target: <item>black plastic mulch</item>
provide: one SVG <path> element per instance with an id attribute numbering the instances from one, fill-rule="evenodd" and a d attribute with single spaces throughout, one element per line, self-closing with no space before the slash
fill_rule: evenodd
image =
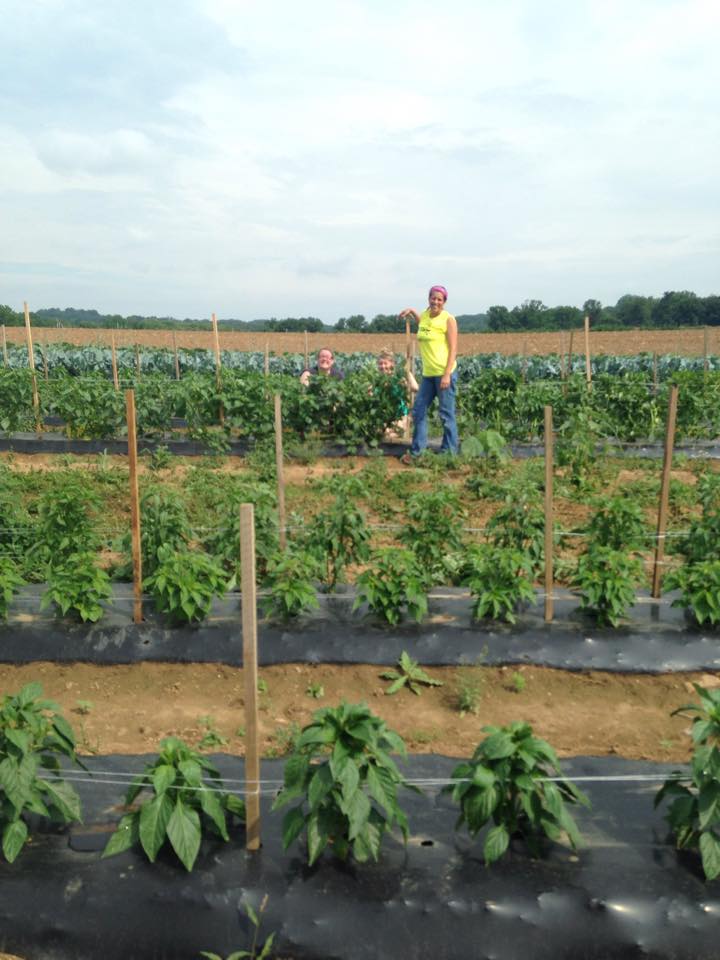
<path id="1" fill-rule="evenodd" d="M 672 594 L 657 601 L 641 596 L 620 628 L 600 627 L 579 611 L 577 598 L 558 591 L 552 623 L 544 622 L 544 598 L 519 614 L 517 624 L 472 622 L 469 593 L 461 588 L 444 588 L 431 593 L 429 615 L 422 624 L 406 623 L 393 627 L 382 624 L 362 608 L 352 613 L 354 592 L 346 586 L 333 595 L 320 594 L 321 609 L 295 622 L 284 624 L 260 619 L 258 627 L 258 653 L 261 666 L 294 662 L 392 664 L 404 650 L 422 664 L 534 664 L 570 670 L 607 670 L 631 673 L 657 673 L 720 669 L 720 631 L 693 626 L 684 611 L 671 606 Z M 145 623 L 133 624 L 131 586 L 116 585 L 114 602 L 96 625 L 55 619 L 50 612 L 39 613 L 40 587 L 25 587 L 13 603 L 8 621 L 0 627 L 0 662 L 21 663 L 50 660 L 61 662 L 84 661 L 106 664 L 142 661 L 242 663 L 241 611 L 239 594 L 214 605 L 209 620 L 191 627 L 171 627 L 153 611 L 151 599 L 144 601 Z"/>
<path id="2" fill-rule="evenodd" d="M 482 860 L 482 841 L 454 831 L 456 812 L 434 784 L 422 796 L 401 792 L 412 832 L 406 848 L 398 838 L 386 839 L 378 864 L 342 864 L 326 853 L 311 869 L 305 863 L 303 845 L 281 851 L 281 813 L 270 813 L 269 806 L 282 774 L 281 761 L 263 762 L 262 851 L 246 854 L 241 828 L 228 844 L 208 840 L 191 875 L 170 855 L 161 854 L 153 866 L 135 851 L 102 861 L 99 855 L 119 814 L 116 807 L 124 787 L 95 780 L 80 784 L 86 823 L 63 834 L 36 834 L 13 866 L 0 861 L 0 948 L 34 960 L 113 960 L 197 958 L 202 949 L 226 956 L 233 950 L 248 949 L 253 932 L 242 904 L 249 902 L 256 909 L 267 894 L 262 936 L 276 932 L 275 957 L 371 960 L 378 957 L 537 960 L 632 958 L 706 960 L 717 958 L 720 923 L 720 880 L 705 884 L 696 855 L 676 853 L 667 837 L 661 811 L 653 811 L 653 795 L 670 767 L 618 759 L 580 757 L 563 763 L 564 770 L 590 797 L 593 809 L 575 813 L 585 844 L 579 851 L 548 842 L 542 859 L 533 860 L 519 840 L 504 859 L 487 868 Z M 412 779 L 446 779 L 457 761 L 437 756 L 414 756 L 404 768 Z M 120 782 L 142 766 L 142 757 L 93 757 L 91 767 Z M 242 761 L 222 756 L 218 760 L 227 784 L 242 777 Z M 636 781 L 582 782 L 585 776 L 649 778 Z"/>

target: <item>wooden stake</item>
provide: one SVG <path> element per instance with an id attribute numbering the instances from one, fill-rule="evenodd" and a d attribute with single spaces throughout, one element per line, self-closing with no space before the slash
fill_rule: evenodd
<path id="1" fill-rule="evenodd" d="M 560 363 L 560 370 L 561 380 L 565 380 L 566 374 L 566 353 L 565 346 L 566 340 L 565 331 L 561 331 L 560 338 L 560 349 L 559 353 Z"/>
<path id="2" fill-rule="evenodd" d="M 178 351 L 177 342 L 176 332 L 173 330 L 172 334 L 174 357 L 175 376 L 176 380 L 180 380 L 181 376 Z"/>
<path id="3" fill-rule="evenodd" d="M 568 376 L 572 375 L 573 342 L 574 336 L 575 331 L 571 329 L 569 337 L 568 360 Z"/>
<path id="4" fill-rule="evenodd" d="M 281 550 L 285 550 L 287 545 L 286 530 L 285 493 L 282 428 L 281 394 L 276 393 L 274 399 L 275 437 L 275 450 L 277 485 L 278 518 L 279 534 L 279 542 Z"/>
<path id="5" fill-rule="evenodd" d="M 585 359 L 586 371 L 587 389 L 592 390 L 592 376 L 590 354 L 590 340 L 589 336 L 590 322 L 589 316 L 585 316 L 584 321 L 585 347 Z"/>
<path id="6" fill-rule="evenodd" d="M 661 594 L 661 564 L 664 558 L 665 538 L 668 510 L 670 481 L 676 420 L 678 391 L 677 385 L 673 385 L 670 390 L 661 488 L 658 515 L 657 536 L 653 570 L 652 597 L 659 598 Z"/>
<path id="7" fill-rule="evenodd" d="M 244 702 L 245 708 L 245 776 L 246 798 L 246 847 L 250 852 L 260 849 L 260 773 L 258 732 L 259 728 L 258 715 L 257 625 L 255 566 L 254 506 L 250 504 L 240 504 L 241 566 L 243 657 Z"/>
<path id="8" fill-rule="evenodd" d="M 137 447 L 135 403 L 134 390 L 130 389 L 125 391 L 128 445 L 128 456 L 131 506 L 131 528 L 133 572 L 134 611 L 133 618 L 136 625 L 143 621 L 142 605 L 142 566 L 141 543 L 140 509 L 137 464 Z"/>
<path id="9" fill-rule="evenodd" d="M 40 416 L 40 406 L 33 347 L 31 325 L 29 309 L 27 302 L 24 302 L 24 311 L 27 347 L 29 366 L 31 371 L 33 404 L 37 431 L 40 432 L 42 428 Z"/>
<path id="10" fill-rule="evenodd" d="M 221 359 L 219 337 L 216 314 L 213 311 L 211 319 L 213 334 L 216 371 L 216 377 L 218 385 L 219 386 L 221 382 Z"/>
<path id="11" fill-rule="evenodd" d="M 544 409 L 545 472 L 545 593 L 544 616 L 545 622 L 552 622 L 554 610 L 553 585 L 553 435 L 552 406 L 546 405 Z"/>
<path id="12" fill-rule="evenodd" d="M 527 377 L 527 340 L 526 337 L 523 341 L 522 352 L 522 358 L 521 371 L 522 381 L 526 383 Z"/>
<path id="13" fill-rule="evenodd" d="M 656 399 L 658 391 L 658 356 L 657 352 L 653 352 L 653 395 Z"/>
<path id="14" fill-rule="evenodd" d="M 111 356 L 112 372 L 114 388 L 117 392 L 120 389 L 118 372 L 117 361 L 117 356 L 115 336 L 114 332 L 111 332 Z"/>
<path id="15" fill-rule="evenodd" d="M 211 319 L 214 341 L 214 345 L 216 372 L 216 385 L 219 395 L 222 389 L 221 362 L 219 338 L 216 314 L 212 312 Z M 221 426 L 224 424 L 224 406 L 220 398 L 219 409 L 219 422 Z"/>
<path id="16" fill-rule="evenodd" d="M 412 411 L 414 403 L 415 394 L 408 381 L 407 389 L 408 405 L 408 412 L 405 418 L 404 435 L 404 441 L 409 442 L 411 438 L 412 426 Z M 415 340 L 411 340 L 409 344 L 408 358 L 406 360 L 406 372 L 412 372 L 414 376 L 415 360 Z"/>
<path id="17" fill-rule="evenodd" d="M 47 355 L 47 335 L 43 336 L 42 349 L 42 354 L 44 378 L 47 383 L 49 380 L 49 375 Z"/>
<path id="18" fill-rule="evenodd" d="M 707 326 L 705 326 L 703 339 L 704 345 L 704 377 L 706 380 L 709 368 L 709 330 Z"/>
<path id="19" fill-rule="evenodd" d="M 309 368 L 309 360 L 308 337 L 308 333 L 306 329 L 304 332 L 304 355 L 305 369 L 308 370 Z"/>
<path id="20" fill-rule="evenodd" d="M 269 341 L 265 341 L 264 360 L 264 376 L 267 378 L 269 375 Z"/>
<path id="21" fill-rule="evenodd" d="M 138 343 L 135 343 L 135 351 L 136 373 L 137 379 L 140 380 L 141 376 L 141 361 L 140 348 Z"/>
<path id="22" fill-rule="evenodd" d="M 8 367 L 8 355 L 7 344 L 6 329 L 4 323 L 2 326 L 2 339 L 3 353 L 4 365 Z"/>

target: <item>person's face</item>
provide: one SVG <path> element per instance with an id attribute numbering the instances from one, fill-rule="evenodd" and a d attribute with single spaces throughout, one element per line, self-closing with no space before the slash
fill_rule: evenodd
<path id="1" fill-rule="evenodd" d="M 443 310 L 445 302 L 444 296 L 438 291 L 433 291 L 429 297 L 430 312 L 434 316 L 438 315 Z"/>
<path id="2" fill-rule="evenodd" d="M 321 350 L 318 354 L 317 363 L 319 372 L 328 374 L 333 364 L 333 354 L 328 350 Z"/>
<path id="3" fill-rule="evenodd" d="M 393 373 L 394 369 L 394 363 L 391 359 L 380 357 L 377 362 L 379 372 L 383 374 L 389 375 Z"/>

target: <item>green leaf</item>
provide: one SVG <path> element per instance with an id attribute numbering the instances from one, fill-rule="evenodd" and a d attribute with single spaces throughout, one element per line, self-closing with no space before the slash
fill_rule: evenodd
<path id="1" fill-rule="evenodd" d="M 166 838 L 166 829 L 173 810 L 173 802 L 167 794 L 162 793 L 142 805 L 139 815 L 139 838 L 142 846 L 150 861 L 154 862 L 158 853 Z"/>
<path id="2" fill-rule="evenodd" d="M 315 809 L 329 792 L 333 788 L 334 782 L 328 763 L 323 763 L 317 767 L 308 785 L 308 799 L 311 809 Z"/>
<path id="3" fill-rule="evenodd" d="M 283 820 L 282 831 L 283 849 L 287 850 L 292 843 L 299 837 L 305 827 L 305 823 L 306 819 L 301 806 L 293 808 L 287 812 Z"/>
<path id="4" fill-rule="evenodd" d="M 8 726 L 3 728 L 3 732 L 8 741 L 17 747 L 23 755 L 28 753 L 30 749 L 32 741 L 30 733 L 24 730 L 12 728 Z"/>
<path id="5" fill-rule="evenodd" d="M 160 764 L 152 771 L 152 784 L 156 794 L 164 794 L 168 788 L 174 784 L 176 775 L 176 771 L 174 766 L 167 764 Z"/>
<path id="6" fill-rule="evenodd" d="M 201 840 L 201 828 L 199 815 L 196 811 L 188 807 L 178 798 L 167 825 L 167 835 L 174 850 L 181 861 L 188 871 L 191 871 L 200 848 Z"/>
<path id="7" fill-rule="evenodd" d="M 57 809 L 66 822 L 77 821 L 81 819 L 80 799 L 75 790 L 68 784 L 62 781 L 47 780 L 42 781 L 42 788 L 47 794 L 51 802 Z"/>
<path id="8" fill-rule="evenodd" d="M 314 815 L 310 815 L 307 821 L 307 830 L 309 865 L 312 865 L 322 853 L 328 841 L 328 835 L 320 826 L 320 821 L 318 816 Z"/>
<path id="9" fill-rule="evenodd" d="M 349 799 L 342 804 L 349 821 L 348 837 L 351 841 L 360 833 L 367 822 L 370 813 L 371 805 L 369 800 L 362 790 L 356 790 Z"/>
<path id="10" fill-rule="evenodd" d="M 135 812 L 122 817 L 115 831 L 109 839 L 102 854 L 102 858 L 116 855 L 127 850 L 137 843 L 139 839 L 138 825 L 139 817 L 139 813 Z"/>
<path id="11" fill-rule="evenodd" d="M 511 736 L 507 733 L 503 731 L 498 731 L 487 738 L 481 746 L 484 757 L 490 760 L 499 759 L 511 756 L 515 751 L 515 744 Z"/>
<path id="12" fill-rule="evenodd" d="M 395 680 L 385 692 L 386 695 L 392 695 L 398 692 L 407 682 L 409 678 L 405 677 L 405 675 Z"/>
<path id="13" fill-rule="evenodd" d="M 509 843 L 509 835 L 507 829 L 502 825 L 497 825 L 490 829 L 485 838 L 483 850 L 486 864 L 489 864 L 500 858 L 507 850 Z"/>
<path id="14" fill-rule="evenodd" d="M 23 820 L 18 819 L 12 821 L 5 826 L 2 837 L 2 850 L 6 859 L 10 864 L 14 861 L 22 849 L 27 839 L 28 833 L 27 827 Z"/>
<path id="15" fill-rule="evenodd" d="M 217 793 L 210 789 L 201 789 L 198 794 L 202 810 L 213 822 L 224 840 L 229 840 L 226 823 L 225 814 L 222 807 Z"/>
<path id="16" fill-rule="evenodd" d="M 698 795 L 698 803 L 699 825 L 702 831 L 713 825 L 718 818 L 718 813 L 720 810 L 720 782 L 716 781 L 711 781 L 701 788 Z"/>
<path id="17" fill-rule="evenodd" d="M 714 880 L 720 873 L 720 842 L 711 831 L 704 831 L 700 834 L 699 845 L 705 877 L 709 880 Z"/>

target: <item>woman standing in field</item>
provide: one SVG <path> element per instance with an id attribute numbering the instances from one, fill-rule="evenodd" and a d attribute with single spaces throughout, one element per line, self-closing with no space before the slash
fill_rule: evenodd
<path id="1" fill-rule="evenodd" d="M 401 458 L 404 463 L 409 463 L 427 447 L 427 413 L 434 399 L 438 397 L 438 411 L 443 427 L 443 434 L 440 453 L 458 454 L 459 443 L 455 413 L 455 398 L 457 374 L 456 367 L 458 336 L 456 318 L 446 311 L 447 291 L 443 286 L 435 285 L 429 290 L 429 306 L 421 315 L 413 308 L 406 308 L 399 314 L 400 318 L 413 316 L 418 324 L 417 339 L 420 350 L 422 365 L 422 378 L 413 408 L 414 430 L 410 451 Z"/>

